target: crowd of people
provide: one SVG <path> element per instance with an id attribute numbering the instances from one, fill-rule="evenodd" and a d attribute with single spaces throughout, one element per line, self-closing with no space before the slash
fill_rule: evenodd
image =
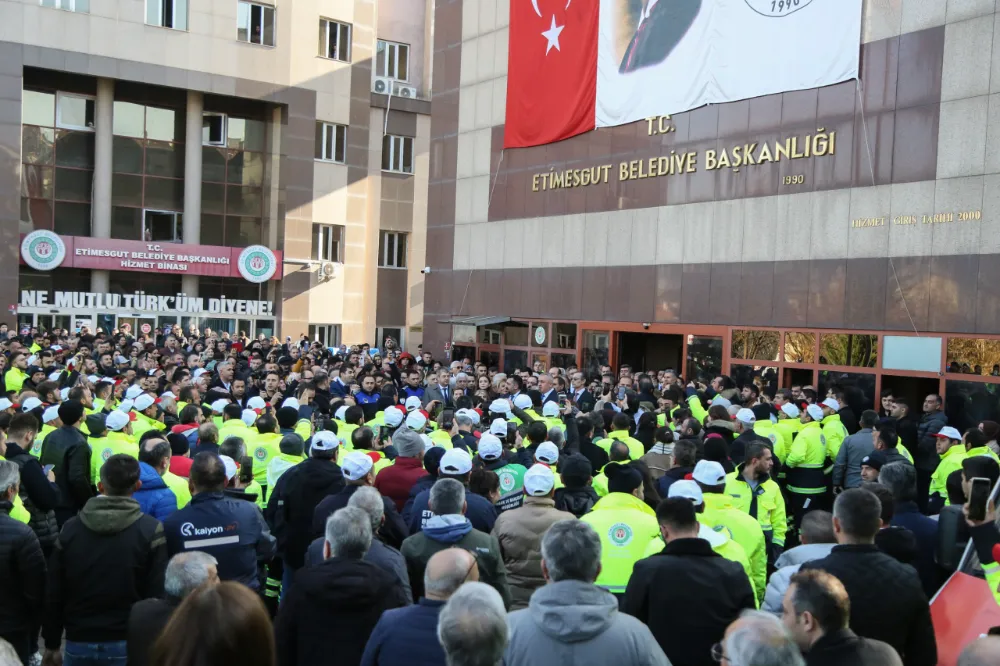
<path id="1" fill-rule="evenodd" d="M 405 353 L 394 343 L 328 349 L 306 339 L 257 339 L 177 327 L 135 340 L 128 331 L 30 332 L 19 337 L 0 326 L 0 458 L 0 664 L 89 665 L 391 666 L 576 664 L 781 666 L 838 664 L 932 666 L 938 659 L 929 601 L 947 574 L 937 559 L 939 512 L 967 511 L 972 479 L 1000 480 L 996 424 L 985 422 L 960 432 L 948 424 L 938 395 L 927 395 L 920 414 L 904 399 L 884 395 L 879 410 L 854 411 L 837 385 L 821 396 L 809 385 L 784 389 L 761 381 L 740 386 L 721 374 L 706 384 L 685 381 L 677 372 L 535 367 L 499 370 L 468 359 L 441 362 L 421 350 Z M 963 517 L 992 591 L 1000 586 L 1000 539 L 992 502 L 986 514 Z M 990 636 L 966 646 L 960 665 L 1000 664 L 1000 637 Z"/>

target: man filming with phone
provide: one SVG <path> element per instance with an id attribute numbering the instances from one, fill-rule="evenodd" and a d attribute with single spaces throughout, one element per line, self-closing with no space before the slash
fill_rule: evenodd
<path id="1" fill-rule="evenodd" d="M 969 528 L 971 538 L 975 547 L 988 586 L 996 602 L 1000 606 L 1000 531 L 997 526 L 997 516 L 994 500 L 989 498 L 993 485 L 989 478 L 975 477 L 968 480 L 969 485 L 968 494 L 969 500 L 963 508 Z"/>

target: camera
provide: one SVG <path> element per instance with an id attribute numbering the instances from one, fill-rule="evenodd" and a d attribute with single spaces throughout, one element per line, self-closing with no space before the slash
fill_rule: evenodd
<path id="1" fill-rule="evenodd" d="M 430 274 L 431 272 L 431 267 L 427 266 L 425 266 L 421 271 L 422 274 Z"/>

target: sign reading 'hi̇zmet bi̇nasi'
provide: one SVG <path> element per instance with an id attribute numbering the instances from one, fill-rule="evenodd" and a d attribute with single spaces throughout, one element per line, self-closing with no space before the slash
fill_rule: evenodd
<path id="1" fill-rule="evenodd" d="M 22 237 L 20 256 L 21 262 L 37 270 L 48 271 L 60 267 L 116 271 L 135 271 L 222 277 L 241 277 L 249 282 L 260 283 L 273 279 L 280 279 L 281 254 L 261 245 L 240 248 L 66 236 L 61 236 L 49 230 L 37 230 Z"/>

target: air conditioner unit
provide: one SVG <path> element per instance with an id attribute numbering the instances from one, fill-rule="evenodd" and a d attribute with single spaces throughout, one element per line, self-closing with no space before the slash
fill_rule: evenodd
<path id="1" fill-rule="evenodd" d="M 336 267 L 334 262 L 324 262 L 320 264 L 319 273 L 320 279 L 327 280 L 335 278 Z"/>
<path id="2" fill-rule="evenodd" d="M 393 95 L 396 96 L 406 98 L 415 98 L 417 95 L 417 88 L 401 83 L 393 83 Z"/>
<path id="3" fill-rule="evenodd" d="M 373 92 L 388 95 L 393 86 L 393 79 L 386 77 L 375 77 L 373 81 L 372 88 Z"/>

